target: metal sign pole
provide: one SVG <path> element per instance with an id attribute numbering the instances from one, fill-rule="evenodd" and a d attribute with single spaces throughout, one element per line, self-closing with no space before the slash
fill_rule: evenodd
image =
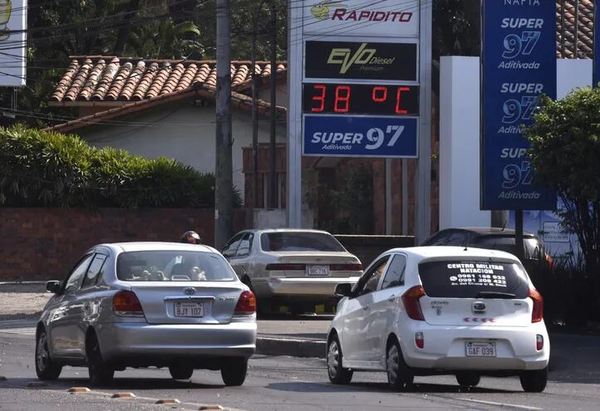
<path id="1" fill-rule="evenodd" d="M 420 92 L 420 116 L 419 139 L 419 156 L 418 161 L 416 199 L 416 243 L 420 244 L 429 236 L 431 223 L 430 191 L 431 187 L 431 106 L 432 52 L 432 5 L 430 1 L 420 0 L 420 81 L 421 85 Z"/>
<path id="2" fill-rule="evenodd" d="M 288 75 L 287 79 L 289 95 L 287 125 L 288 132 L 287 147 L 287 190 L 286 197 L 287 223 L 288 227 L 298 228 L 302 226 L 301 214 L 302 200 L 301 192 L 302 186 L 302 161 L 301 111 L 300 86 L 302 82 L 303 49 L 302 42 L 303 8 L 298 6 L 297 2 L 289 0 L 288 5 Z"/>

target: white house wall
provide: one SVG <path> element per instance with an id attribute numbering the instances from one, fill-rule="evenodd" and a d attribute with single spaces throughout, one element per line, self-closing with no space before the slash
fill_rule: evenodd
<path id="1" fill-rule="evenodd" d="M 491 222 L 491 212 L 480 210 L 480 169 L 479 156 L 480 140 L 479 57 L 459 57 L 441 57 L 440 79 L 440 229 L 461 226 L 489 226 Z M 562 98 L 573 88 L 591 85 L 592 73 L 592 60 L 574 60 L 557 60 L 557 87 L 558 97 Z"/>
<path id="2" fill-rule="evenodd" d="M 215 106 L 195 107 L 191 101 L 184 101 L 165 105 L 116 119 L 117 125 L 96 125 L 84 128 L 74 132 L 96 147 L 109 146 L 126 150 L 133 154 L 154 158 L 162 156 L 171 158 L 193 167 L 203 173 L 215 173 Z M 242 148 L 252 146 L 252 126 L 250 114 L 239 110 L 232 110 L 233 160 L 233 183 L 240 190 L 243 199 L 244 192 L 243 157 Z M 269 142 L 269 124 L 267 120 L 262 119 L 259 123 L 259 142 L 264 143 Z M 285 143 L 285 122 L 278 127 L 278 143 Z"/>

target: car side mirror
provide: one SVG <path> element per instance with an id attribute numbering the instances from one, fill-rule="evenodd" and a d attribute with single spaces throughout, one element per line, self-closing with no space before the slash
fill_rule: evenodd
<path id="1" fill-rule="evenodd" d="M 51 280 L 46 283 L 46 290 L 55 294 L 58 294 L 61 290 L 61 285 L 60 281 L 55 280 Z"/>
<path id="2" fill-rule="evenodd" d="M 350 297 L 352 294 L 352 284 L 348 283 L 341 283 L 336 286 L 335 291 L 335 295 L 343 297 Z"/>

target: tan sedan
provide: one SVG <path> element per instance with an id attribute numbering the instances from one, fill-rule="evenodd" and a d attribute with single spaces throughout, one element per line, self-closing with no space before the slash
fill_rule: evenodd
<path id="1" fill-rule="evenodd" d="M 348 251 L 328 232 L 315 230 L 295 229 L 266 229 L 242 231 L 229 240 L 221 251 L 228 260 L 241 280 L 253 290 L 256 295 L 261 310 L 275 303 L 291 306 L 292 312 L 299 312 L 310 309 L 315 304 L 336 303 L 339 298 L 334 294 L 337 283 L 356 283 L 362 274 L 362 266 L 360 260 Z"/>

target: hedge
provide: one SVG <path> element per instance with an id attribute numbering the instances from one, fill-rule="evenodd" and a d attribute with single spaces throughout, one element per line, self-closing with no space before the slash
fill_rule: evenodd
<path id="1" fill-rule="evenodd" d="M 107 147 L 100 149 L 91 146 L 77 136 L 26 128 L 22 125 L 9 128 L 0 128 L 0 205 L 8 207 L 83 207 L 87 208 L 106 207 L 133 208 L 156 207 L 214 207 L 214 175 L 200 173 L 191 167 L 167 158 L 148 159 L 130 154 L 126 151 Z M 234 190 L 234 204 L 239 207 L 241 201 L 239 192 Z"/>

